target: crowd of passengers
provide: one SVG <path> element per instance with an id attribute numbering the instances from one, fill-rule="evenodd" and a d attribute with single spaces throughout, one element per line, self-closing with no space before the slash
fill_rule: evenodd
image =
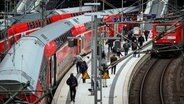
<path id="1" fill-rule="evenodd" d="M 134 51 L 138 49 L 142 49 L 141 48 L 144 42 L 148 40 L 149 35 L 149 31 L 147 30 L 145 30 L 138 33 L 140 34 L 134 34 L 133 30 L 132 28 L 128 30 L 128 28 L 127 30 L 125 26 L 122 32 L 122 34 L 118 34 L 115 36 L 120 38 L 119 40 L 115 39 L 110 39 L 106 42 L 108 45 L 108 52 L 111 52 L 117 55 L 118 57 L 123 56 L 122 52 L 124 52 L 125 57 L 127 55 L 129 50 L 130 50 L 131 47 L 132 51 Z M 118 49 L 115 45 L 115 41 L 116 42 L 119 41 L 119 42 L 124 44 L 120 45 L 122 47 L 118 47 Z M 132 56 L 136 57 L 136 53 L 138 52 L 134 52 L 134 55 Z"/>

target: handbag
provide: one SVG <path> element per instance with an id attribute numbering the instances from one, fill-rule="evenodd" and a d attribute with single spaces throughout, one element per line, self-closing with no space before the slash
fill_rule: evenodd
<path id="1" fill-rule="evenodd" d="M 90 79 L 90 77 L 88 73 L 87 72 L 86 70 L 83 74 L 82 72 L 82 78 L 85 79 Z"/>

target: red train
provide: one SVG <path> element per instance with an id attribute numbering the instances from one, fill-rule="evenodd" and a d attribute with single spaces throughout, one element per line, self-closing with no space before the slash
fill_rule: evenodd
<path id="1" fill-rule="evenodd" d="M 153 23 L 152 28 L 153 47 L 153 53 L 157 53 L 159 55 L 163 56 L 167 56 L 169 54 L 171 55 L 182 51 L 183 50 L 184 42 L 184 29 L 183 22 L 175 20 L 167 19 L 163 19 L 165 20 L 157 20 Z M 170 54 L 171 53 L 173 54 Z"/>
<path id="2" fill-rule="evenodd" d="M 22 36 L 27 35 L 37 30 L 42 26 L 43 22 L 42 18 L 37 20 L 31 21 L 18 23 L 13 25 L 8 29 L 7 34 L 1 33 L 0 34 L 0 54 L 4 54 L 12 45 L 13 44 L 22 37 Z M 81 15 L 84 13 L 89 12 L 90 12 L 94 11 L 92 7 L 88 6 L 84 7 L 83 6 L 80 13 L 80 7 L 76 8 L 74 9 L 76 10 L 71 9 L 70 11 L 70 8 L 69 10 L 65 9 L 60 14 L 51 16 L 50 17 L 45 19 L 44 22 L 44 26 L 55 22 L 61 20 L 76 16 Z M 71 10 L 73 10 L 72 12 Z"/>
<path id="3" fill-rule="evenodd" d="M 37 31 L 32 33 L 28 36 L 23 37 L 14 44 L 12 48 L 8 52 L 0 64 L 0 103 L 7 103 L 11 104 L 22 103 L 28 103 L 45 104 L 50 103 L 50 97 L 48 93 L 58 86 L 57 85 L 61 79 L 73 64 L 73 60 L 75 55 L 80 53 L 83 51 L 90 51 L 92 42 L 91 17 L 82 15 L 73 18 L 62 20 L 64 21 L 59 21 L 44 27 Z M 67 37 L 81 37 L 81 39 L 78 39 L 75 48 L 68 47 Z M 109 10 L 103 11 L 108 14 L 107 18 L 114 18 L 114 14 L 118 14 L 121 9 L 114 10 Z M 18 90 L 23 89 L 18 93 L 15 91 L 20 91 Z M 11 96 L 16 95 L 17 96 Z"/>

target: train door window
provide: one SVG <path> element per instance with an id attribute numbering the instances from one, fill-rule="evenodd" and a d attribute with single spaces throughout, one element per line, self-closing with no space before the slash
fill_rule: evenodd
<path id="1" fill-rule="evenodd" d="M 52 87 L 55 83 L 56 85 L 56 57 L 57 56 L 53 55 L 50 60 L 50 81 L 52 83 L 50 83 Z"/>
<path id="2" fill-rule="evenodd" d="M 81 53 L 82 45 L 82 40 L 80 39 L 78 39 L 77 46 L 77 54 L 80 53 Z"/>
<path id="3" fill-rule="evenodd" d="M 85 42 L 84 41 L 84 36 L 82 34 L 81 39 L 81 49 L 85 48 L 84 47 Z"/>
<path id="4" fill-rule="evenodd" d="M 48 68 L 48 63 L 46 62 L 49 62 L 45 60 L 47 59 L 43 59 L 41 67 L 41 72 L 39 73 L 41 73 L 39 77 L 40 80 L 43 87 L 46 87 L 46 73 L 48 72 L 46 72 Z"/>

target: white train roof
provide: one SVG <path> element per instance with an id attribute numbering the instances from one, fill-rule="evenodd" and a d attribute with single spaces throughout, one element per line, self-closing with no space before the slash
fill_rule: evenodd
<path id="1" fill-rule="evenodd" d="M 0 65 L 1 70 L 0 71 L 0 80 L 12 80 L 19 81 L 23 83 L 27 83 L 27 81 L 30 81 L 31 87 L 32 88 L 34 88 L 35 87 L 37 83 L 37 79 L 39 76 L 40 70 L 34 70 L 36 69 L 40 69 L 41 64 L 43 57 L 43 48 L 44 44 L 39 41 L 34 37 L 24 37 L 17 43 L 11 48 Z M 37 73 L 39 74 L 36 74 Z"/>
<path id="2" fill-rule="evenodd" d="M 42 19 L 41 13 L 33 13 L 31 14 L 26 14 L 19 16 L 13 17 L 9 19 L 11 22 L 11 24 L 18 20 L 18 21 L 23 22 L 27 21 L 31 21 L 39 19 Z M 50 16 L 59 14 L 68 13 L 76 13 L 80 11 L 80 8 L 79 10 L 80 7 L 74 7 L 72 8 L 68 8 L 60 9 L 50 10 L 46 11 L 46 17 L 50 17 Z M 81 10 L 84 12 L 85 11 L 91 11 L 92 9 L 92 7 L 90 6 L 83 6 Z"/>

